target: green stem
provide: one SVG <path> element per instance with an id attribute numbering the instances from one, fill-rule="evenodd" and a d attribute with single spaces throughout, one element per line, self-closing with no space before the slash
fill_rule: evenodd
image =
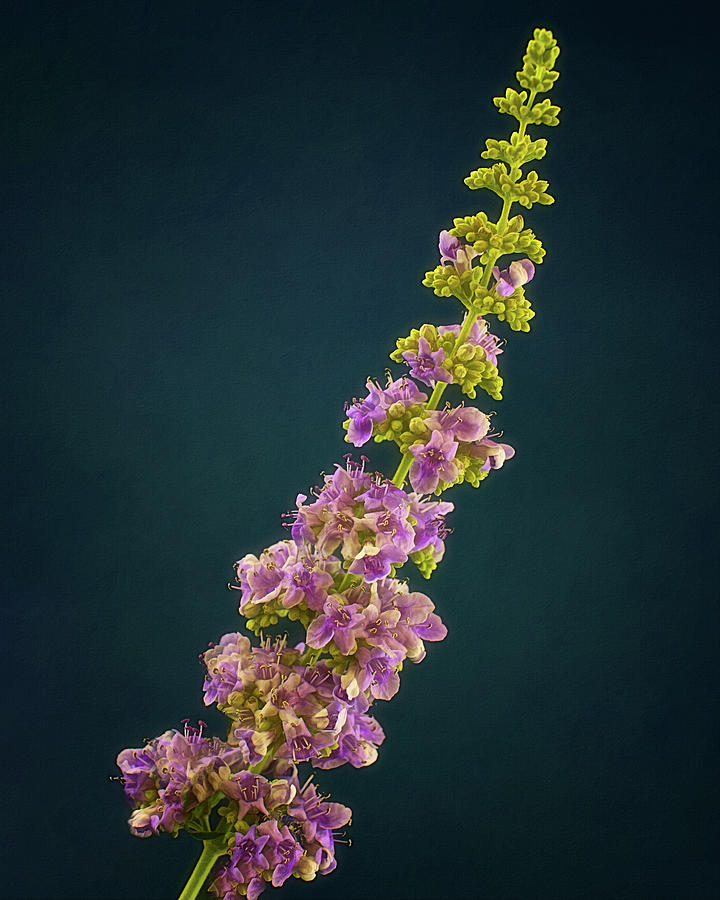
<path id="1" fill-rule="evenodd" d="M 203 841 L 203 849 L 201 855 L 182 892 L 178 900 L 194 900 L 202 888 L 216 860 L 227 852 L 227 845 L 223 838 L 209 841 Z"/>
<path id="2" fill-rule="evenodd" d="M 261 761 L 257 763 L 248 770 L 256 774 L 261 774 L 263 770 L 266 766 L 274 757 L 275 752 L 277 749 L 285 740 L 284 735 L 282 735 L 274 741 Z"/>

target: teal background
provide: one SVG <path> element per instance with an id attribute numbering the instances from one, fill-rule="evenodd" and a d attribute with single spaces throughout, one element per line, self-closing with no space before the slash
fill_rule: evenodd
<path id="1" fill-rule="evenodd" d="M 420 667 L 406 669 L 400 695 L 376 711 L 388 735 L 376 766 L 317 774 L 317 784 L 354 809 L 353 848 L 339 847 L 337 872 L 312 884 L 287 883 L 285 898 L 423 899 L 713 898 L 718 879 L 717 579 L 717 210 L 714 24 L 691 5 L 648 19 L 630 5 L 582 9 L 569 4 L 491 6 L 385 3 L 5 3 L 2 217 L 5 393 L 3 627 L 4 820 L 2 898 L 74 900 L 176 897 L 193 864 L 197 846 L 189 838 L 137 840 L 126 832 L 128 809 L 113 775 L 115 754 L 190 717 L 222 722 L 202 707 L 199 651 L 241 624 L 226 586 L 234 560 L 283 536 L 280 515 L 347 451 L 340 426 L 344 401 L 360 394 L 367 375 L 382 376 L 395 337 L 421 322 L 457 322 L 460 311 L 419 284 L 436 260 L 437 233 L 457 215 L 497 208 L 492 195 L 463 187 L 487 136 L 504 137 L 513 127 L 490 103 L 512 81 L 533 26 L 552 27 L 562 47 L 555 101 L 563 107 L 560 129 L 536 129 L 550 140 L 549 155 L 536 165 L 558 202 L 525 215 L 549 251 L 529 293 L 537 310 L 530 336 L 496 328 L 506 338 L 504 401 L 483 400 L 518 456 L 477 490 L 458 488 L 445 562 L 426 588 L 451 632 Z M 390 448 L 370 446 L 372 463 L 389 473 L 396 465 Z"/>

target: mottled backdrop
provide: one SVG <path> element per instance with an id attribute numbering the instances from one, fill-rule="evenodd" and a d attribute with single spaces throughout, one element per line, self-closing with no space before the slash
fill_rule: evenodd
<path id="1" fill-rule="evenodd" d="M 490 103 L 511 81 L 534 25 L 553 29 L 562 46 L 555 99 L 563 108 L 561 128 L 537 131 L 550 139 L 549 155 L 536 166 L 559 200 L 526 216 L 549 250 L 530 292 L 538 312 L 531 335 L 508 333 L 503 403 L 483 399 L 518 456 L 478 490 L 458 488 L 447 558 L 428 588 L 451 632 L 420 667 L 407 669 L 400 695 L 377 711 L 388 736 L 376 766 L 319 775 L 319 784 L 354 809 L 353 847 L 340 847 L 338 871 L 310 885 L 290 882 L 278 897 L 359 900 L 567 900 L 597 898 L 709 898 L 719 886 L 711 851 L 717 839 L 717 591 L 709 560 L 717 537 L 717 265 L 713 24 L 686 5 L 650 21 L 631 6 L 296 2 L 6 3 L 3 15 L 3 351 L 6 426 L 3 627 L 3 897 L 36 900 L 157 900 L 176 897 L 197 856 L 193 840 L 130 838 L 121 788 L 110 780 L 117 751 L 203 714 L 198 652 L 240 623 L 227 585 L 233 560 L 283 536 L 280 514 L 347 450 L 340 427 L 344 401 L 361 392 L 367 374 L 382 375 L 395 338 L 422 321 L 455 322 L 460 311 L 419 284 L 436 260 L 437 233 L 457 215 L 494 208 L 492 195 L 463 187 L 487 136 L 506 136 L 513 124 Z M 385 446 L 370 449 L 373 464 L 390 472 L 396 460 Z"/>

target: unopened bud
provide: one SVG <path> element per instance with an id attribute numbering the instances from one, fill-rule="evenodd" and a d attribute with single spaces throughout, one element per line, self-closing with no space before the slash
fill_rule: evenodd
<path id="1" fill-rule="evenodd" d="M 410 420 L 409 425 L 409 429 L 412 434 L 417 435 L 423 435 L 427 430 L 426 426 L 423 419 L 419 417 L 415 417 Z"/>
<path id="2" fill-rule="evenodd" d="M 465 362 L 472 360 L 474 358 L 476 351 L 476 346 L 468 343 L 461 345 L 455 353 L 455 357 L 458 361 Z"/>

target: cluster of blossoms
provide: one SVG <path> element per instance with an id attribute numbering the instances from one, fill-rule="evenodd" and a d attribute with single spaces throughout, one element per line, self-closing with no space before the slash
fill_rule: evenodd
<path id="1" fill-rule="evenodd" d="M 252 793 L 244 804 L 243 817 L 232 837 L 227 858 L 210 886 L 210 890 L 218 897 L 228 900 L 244 895 L 253 900 L 258 897 L 268 883 L 280 887 L 291 875 L 306 881 L 312 880 L 317 874 L 329 874 L 336 866 L 334 851 L 337 829 L 349 823 L 352 810 L 340 804 L 329 802 L 319 794 L 309 780 L 301 788 L 294 765 L 281 762 L 275 766 L 276 780 L 269 781 L 261 776 L 255 776 Z"/>
<path id="2" fill-rule="evenodd" d="M 395 442 L 403 456 L 392 479 L 366 470 L 366 457 L 358 464 L 349 457 L 308 496 L 300 493 L 286 523 L 291 534 L 256 555 L 249 552 L 236 563 L 234 589 L 248 629 L 261 638 L 258 646 L 237 631 L 227 634 L 203 653 L 205 705 L 215 704 L 228 720 L 226 740 L 204 738 L 200 727 L 169 731 L 138 749 L 125 750 L 117 757 L 127 796 L 135 807 L 129 821 L 132 834 L 178 833 L 182 829 L 204 842 L 203 854 L 182 896 L 193 900 L 217 859 L 221 859 L 209 889 L 222 900 L 258 897 L 268 883 L 279 887 L 291 876 L 308 881 L 335 868 L 336 830 L 350 822 L 350 809 L 319 796 L 309 780 L 300 788 L 296 767 L 305 762 L 318 769 L 372 765 L 386 736 L 373 714 L 375 701 L 391 699 L 398 692 L 404 663 L 424 660 L 426 641 L 440 641 L 448 634 L 429 597 L 397 578 L 398 570 L 411 560 L 427 579 L 444 555 L 450 503 L 431 498 L 464 481 L 475 486 L 515 455 L 511 446 L 496 441 L 489 415 L 463 402 L 439 406 L 445 389 L 454 385 L 471 401 L 479 389 L 500 400 L 503 382 L 497 369 L 503 343 L 489 329 L 486 317 L 492 314 L 516 331 L 528 331 L 533 312 L 524 292 L 545 252 L 520 215 L 510 218 L 510 206 L 553 202 L 534 171 L 522 179 L 521 165 L 544 156 L 546 142 L 525 135 L 528 124 L 557 124 L 558 108 L 535 100 L 535 94 L 549 90 L 558 74 L 552 68 L 559 52 L 551 33 L 537 28 L 517 77 L 523 89 L 494 100 L 501 112 L 517 117 L 519 128 L 508 141 L 487 140 L 483 157 L 502 161 L 471 173 L 465 184 L 494 191 L 504 204 L 496 223 L 482 212 L 454 220 L 454 227 L 439 234 L 440 263 L 423 280 L 440 297 L 456 296 L 467 312 L 462 324 L 424 324 L 398 340 L 390 359 L 407 367 L 407 374 L 381 385 L 369 378 L 366 397 L 346 405 L 346 441 L 359 449 L 371 440 Z M 298 643 L 262 634 L 286 618 L 304 631 Z M 496 264 L 502 255 L 527 253 L 502 269 Z"/>
<path id="3" fill-rule="evenodd" d="M 123 776 L 126 794 L 137 806 L 129 821 L 131 833 L 142 838 L 161 831 L 176 834 L 180 828 L 200 830 L 200 818 L 208 812 L 207 801 L 219 794 L 231 797 L 240 789 L 242 774 L 251 760 L 246 745 L 233 746 L 216 738 L 207 739 L 202 736 L 202 725 L 196 729 L 186 724 L 183 732 L 169 730 L 141 748 L 124 750 L 118 755 L 117 762 Z"/>
<path id="4" fill-rule="evenodd" d="M 204 686 L 206 706 L 215 703 L 230 720 L 228 742 L 260 749 L 263 754 L 271 748 L 275 758 L 291 760 L 295 763 L 308 762 L 319 768 L 331 768 L 348 762 L 355 767 L 370 765 L 377 757 L 377 748 L 384 739 L 384 733 L 375 719 L 367 714 L 370 703 L 365 695 L 357 695 L 352 699 L 342 686 L 339 673 L 325 660 L 308 662 L 311 655 L 303 644 L 290 648 L 286 647 L 283 640 L 267 641 L 260 647 L 252 647 L 247 637 L 233 632 L 224 636 L 219 643 L 203 655 L 208 671 Z"/>
<path id="5" fill-rule="evenodd" d="M 417 492 L 408 493 L 380 475 L 366 472 L 363 463 L 357 464 L 348 459 L 346 467 L 337 466 L 334 475 L 326 476 L 323 488 L 315 492 L 315 501 L 307 503 L 307 495 L 298 495 L 296 512 L 291 527 L 292 538 L 303 551 L 324 555 L 339 552 L 348 573 L 371 583 L 392 574 L 410 558 L 417 562 L 421 560 L 434 568 L 444 555 L 445 516 L 454 509 L 454 504 L 423 499 Z"/>
<path id="6" fill-rule="evenodd" d="M 124 750 L 118 757 L 127 796 L 138 804 L 129 821 L 131 832 L 141 838 L 162 832 L 176 834 L 182 828 L 197 836 L 209 836 L 211 814 L 222 824 L 228 859 L 210 888 L 220 898 L 257 897 L 269 881 L 277 887 L 292 875 L 307 881 L 336 868 L 334 853 L 335 831 L 350 821 L 352 811 L 340 804 L 327 802 L 308 781 L 301 789 L 294 764 L 277 763 L 265 777 L 248 769 L 251 754 L 241 739 L 235 747 L 214 737 L 209 740 L 202 736 L 202 725 L 198 730 L 186 725 L 183 733 L 171 729 L 142 748 Z"/>
<path id="7" fill-rule="evenodd" d="M 264 754 L 272 744 L 277 758 L 291 759 L 294 763 L 309 762 L 319 768 L 332 768 L 348 762 L 357 768 L 373 763 L 385 735 L 376 720 L 366 713 L 374 699 L 390 699 L 399 689 L 399 673 L 406 658 L 419 663 L 425 656 L 425 641 L 443 640 L 447 632 L 427 595 L 410 591 L 406 583 L 387 577 L 368 582 L 364 580 L 341 591 L 330 593 L 308 626 L 306 642 L 289 648 L 283 639 L 265 641 L 260 647 L 253 647 L 246 636 L 235 633 L 226 635 L 202 657 L 208 670 L 204 685 L 206 705 L 214 703 L 230 718 L 228 742 L 247 748 L 247 754 Z M 328 659 L 317 659 L 324 652 Z"/>
<path id="8" fill-rule="evenodd" d="M 460 330 L 460 325 L 437 326 L 425 323 L 420 329 L 412 329 L 409 336 L 397 339 L 397 349 L 389 355 L 394 361 L 407 363 L 412 377 L 432 387 L 439 382 L 456 383 L 466 395 L 472 399 L 476 397 L 476 388 L 479 387 L 495 399 L 500 400 L 503 381 L 498 372 L 497 365 L 498 357 L 503 351 L 500 340 L 488 330 L 488 324 L 480 317 L 474 321 L 466 337 L 457 346 Z"/>
<path id="9" fill-rule="evenodd" d="M 410 408 L 397 403 L 383 422 L 359 434 L 352 424 L 357 417 L 366 416 L 377 395 L 377 386 L 368 381 L 369 398 L 357 402 L 348 409 L 347 440 L 360 446 L 368 441 L 372 435 L 376 441 L 393 440 L 403 453 L 411 453 L 413 458 L 409 471 L 410 483 L 417 496 L 432 493 L 439 494 L 451 486 L 467 481 L 475 487 L 494 469 L 499 468 L 514 455 L 514 449 L 506 444 L 496 442 L 489 436 L 490 418 L 475 407 L 447 407 L 441 410 L 427 408 L 413 404 Z"/>
<path id="10" fill-rule="evenodd" d="M 524 286 L 534 277 L 535 267 L 531 259 L 526 258 L 514 261 L 505 269 L 491 266 L 495 284 L 491 289 L 484 284 L 486 267 L 473 265 L 473 259 L 485 260 L 488 255 L 487 243 L 505 245 L 505 252 L 511 252 L 525 248 L 537 262 L 543 261 L 544 249 L 530 229 L 520 232 L 523 226 L 522 216 L 517 216 L 505 225 L 506 231 L 501 235 L 487 231 L 488 223 L 484 212 L 476 215 L 455 220 L 455 229 L 440 232 L 441 262 L 435 269 L 426 273 L 423 284 L 431 288 L 436 295 L 442 297 L 456 296 L 474 316 L 496 315 L 499 321 L 505 321 L 515 331 L 530 331 L 529 322 L 535 314 L 524 292 Z M 496 381 L 498 374 L 475 367 L 474 377 L 479 377 L 477 382 L 455 373 L 455 367 L 462 373 L 463 359 L 454 355 L 461 349 L 458 345 L 445 359 L 438 357 L 444 368 L 455 375 L 454 379 L 470 397 L 473 387 L 485 376 L 489 385 L 481 385 L 493 397 L 502 385 Z M 478 238 L 473 245 L 460 241 L 461 236 L 469 239 Z M 476 228 L 481 234 L 473 233 Z"/>

